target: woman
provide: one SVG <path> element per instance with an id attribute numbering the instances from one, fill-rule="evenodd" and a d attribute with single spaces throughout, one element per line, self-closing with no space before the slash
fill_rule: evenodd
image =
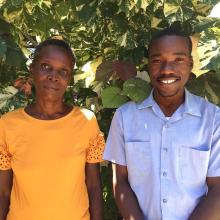
<path id="1" fill-rule="evenodd" d="M 55 39 L 49 39 L 38 45 L 34 53 L 33 62 L 30 67 L 30 72 L 36 91 L 36 102 L 28 106 L 3 115 L 0 121 L 0 220 L 85 220 L 90 219 L 97 220 L 102 219 L 102 201 L 99 165 L 102 155 L 104 144 L 103 137 L 98 127 L 96 119 L 93 113 L 88 110 L 82 109 L 66 105 L 63 101 L 64 93 L 71 79 L 73 68 L 75 64 L 75 58 L 68 44 L 63 41 Z"/>

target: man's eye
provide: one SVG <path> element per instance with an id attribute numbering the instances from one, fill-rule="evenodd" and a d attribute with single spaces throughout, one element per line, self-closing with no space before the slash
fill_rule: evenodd
<path id="1" fill-rule="evenodd" d="M 179 63 L 183 63 L 184 62 L 184 58 L 177 58 L 176 57 L 175 62 Z"/>

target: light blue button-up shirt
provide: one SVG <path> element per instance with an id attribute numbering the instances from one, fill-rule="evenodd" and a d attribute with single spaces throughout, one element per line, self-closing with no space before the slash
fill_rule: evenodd
<path id="1" fill-rule="evenodd" d="M 206 177 L 213 177 L 220 176 L 220 109 L 202 98 L 194 95 L 185 90 L 185 101 L 175 112 L 169 119 L 166 118 L 158 105 L 154 100 L 152 94 L 144 101 L 140 105 L 133 102 L 127 103 L 119 108 L 116 112 L 113 118 L 104 154 L 104 159 L 120 165 L 127 166 L 129 183 L 137 198 L 145 220 L 187 220 L 201 199 L 207 192 Z"/>

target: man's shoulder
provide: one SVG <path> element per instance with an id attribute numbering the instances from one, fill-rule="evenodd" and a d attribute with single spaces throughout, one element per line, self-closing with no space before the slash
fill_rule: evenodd
<path id="1" fill-rule="evenodd" d="M 118 112 L 125 113 L 127 112 L 131 113 L 132 112 L 136 112 L 138 109 L 138 103 L 137 103 L 133 101 L 130 101 L 120 106 L 116 111 Z"/>
<path id="2" fill-rule="evenodd" d="M 191 93 L 190 94 L 194 100 L 195 100 L 198 105 L 203 105 L 204 107 L 204 105 L 208 107 L 213 108 L 220 109 L 219 106 L 218 106 L 205 98 Z"/>
<path id="3" fill-rule="evenodd" d="M 198 96 L 194 94 L 190 93 L 191 99 L 193 101 L 194 107 L 195 107 L 200 110 L 200 111 L 204 116 L 205 112 L 210 112 L 211 114 L 215 114 L 216 112 L 220 112 L 220 107 L 215 104 L 211 102 L 205 98 L 200 96 Z"/>

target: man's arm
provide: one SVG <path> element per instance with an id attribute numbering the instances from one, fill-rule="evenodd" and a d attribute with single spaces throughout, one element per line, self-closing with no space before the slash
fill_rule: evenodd
<path id="1" fill-rule="evenodd" d="M 99 163 L 86 163 L 86 172 L 85 170 L 86 176 L 86 183 L 88 192 L 89 200 L 90 219 L 93 220 L 102 220 L 103 218 L 103 206 L 102 191 L 100 173 L 100 167 Z"/>
<path id="2" fill-rule="evenodd" d="M 113 174 L 113 190 L 115 199 L 120 212 L 124 220 L 143 220 L 144 218 L 140 208 L 136 197 L 129 184 L 128 180 L 128 176 L 127 167 L 122 165 L 112 164 Z"/>
<path id="3" fill-rule="evenodd" d="M 10 201 L 10 197 L 12 185 L 13 174 L 12 170 L 0 170 L 0 220 L 6 220 L 7 215 L 9 208 Z"/>
<path id="4" fill-rule="evenodd" d="M 201 201 L 193 212 L 189 220 L 220 220 L 220 177 L 208 177 L 207 180 L 208 189 L 208 193 Z"/>

